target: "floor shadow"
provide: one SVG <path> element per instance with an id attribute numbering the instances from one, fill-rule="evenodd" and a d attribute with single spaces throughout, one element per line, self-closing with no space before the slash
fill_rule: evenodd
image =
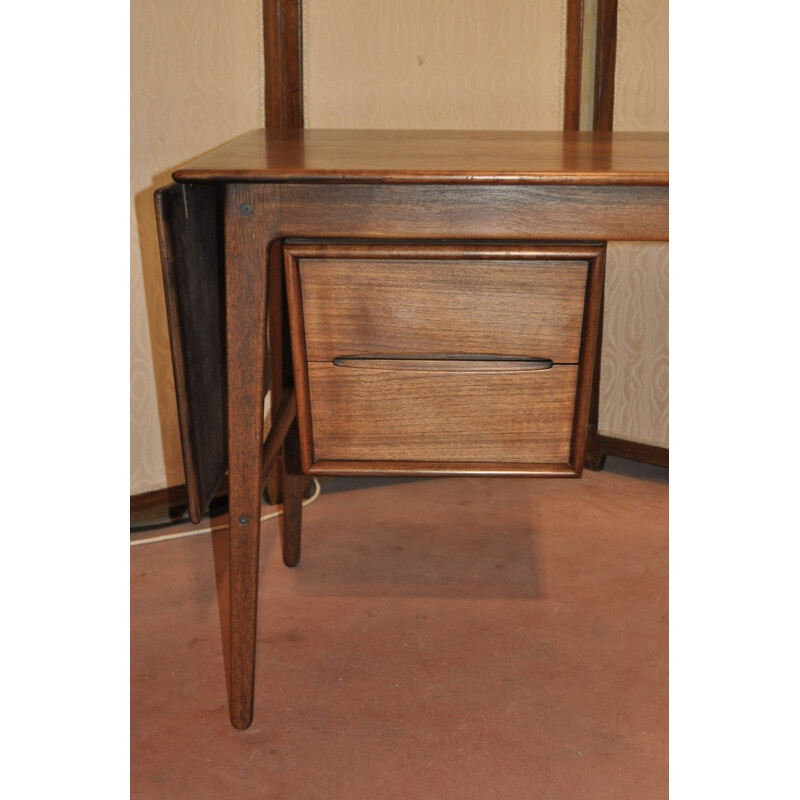
<path id="1" fill-rule="evenodd" d="M 303 528 L 303 559 L 293 576 L 294 590 L 302 596 L 356 596 L 486 598 L 535 598 L 543 595 L 537 547 L 538 506 L 528 493 L 514 492 L 507 477 L 501 481 L 476 481 L 468 477 L 455 479 L 366 479 L 356 487 L 347 478 L 324 484 L 318 507 L 306 510 Z"/>
<path id="2" fill-rule="evenodd" d="M 616 474 L 641 480 L 645 480 L 661 484 L 668 484 L 669 480 L 669 468 L 667 467 L 652 465 L 618 457 L 608 456 L 605 463 L 604 470 Z"/>

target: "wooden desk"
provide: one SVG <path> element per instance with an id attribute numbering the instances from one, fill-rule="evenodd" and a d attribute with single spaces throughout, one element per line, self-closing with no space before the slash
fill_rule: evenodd
<path id="1" fill-rule="evenodd" d="M 580 477 L 585 445 L 606 241 L 668 239 L 668 137 L 661 134 L 255 130 L 173 173 L 176 183 L 157 192 L 156 201 L 191 517 L 197 522 L 227 473 L 230 521 L 230 719 L 236 728 L 246 728 L 252 721 L 260 508 L 263 478 L 282 452 L 283 552 L 287 566 L 298 564 L 303 474 L 498 474 Z M 267 385 L 271 392 L 271 429 L 264 443 L 263 406 Z"/>

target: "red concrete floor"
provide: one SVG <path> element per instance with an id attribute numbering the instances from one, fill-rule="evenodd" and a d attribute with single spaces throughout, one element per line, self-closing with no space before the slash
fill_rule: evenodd
<path id="1" fill-rule="evenodd" d="M 305 510 L 302 562 L 294 571 L 282 566 L 275 520 L 263 523 L 255 717 L 251 729 L 236 732 L 228 722 L 217 583 L 226 569 L 223 532 L 132 547 L 131 787 L 134 800 L 404 798 L 419 800 L 604 800 L 667 798 L 668 686 L 668 470 L 609 458 L 606 470 L 575 480 L 461 478 L 389 483 L 337 479 L 323 485 L 322 496 Z"/>

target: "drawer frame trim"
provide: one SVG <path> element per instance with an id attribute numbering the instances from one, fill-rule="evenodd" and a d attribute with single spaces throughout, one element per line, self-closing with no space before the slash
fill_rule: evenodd
<path id="1" fill-rule="evenodd" d="M 582 474 L 604 275 L 605 243 L 489 241 L 404 241 L 336 239 L 327 237 L 316 239 L 285 239 L 283 243 L 284 263 L 293 371 L 296 393 L 301 462 L 304 472 L 316 475 L 501 475 L 559 477 L 578 477 Z M 569 462 L 562 464 L 532 462 L 394 461 L 343 461 L 315 460 L 313 448 L 313 431 L 299 262 L 304 258 L 366 260 L 514 260 L 585 260 L 588 264 L 578 372 Z"/>

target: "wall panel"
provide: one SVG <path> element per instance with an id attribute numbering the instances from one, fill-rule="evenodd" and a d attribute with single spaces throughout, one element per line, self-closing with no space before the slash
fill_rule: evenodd
<path id="1" fill-rule="evenodd" d="M 669 422 L 668 415 L 669 381 L 668 358 L 668 307 L 669 257 L 667 243 L 615 242 L 607 245 L 605 301 L 600 388 L 600 433 L 607 436 L 660 447 L 668 447 Z"/>
<path id="2" fill-rule="evenodd" d="M 565 0 L 364 0 L 303 0 L 305 124 L 310 128 L 530 129 L 558 130 L 562 125 L 566 8 Z"/>
<path id="3" fill-rule="evenodd" d="M 230 4 L 213 0 L 133 0 L 131 4 L 131 414 L 131 495 L 184 483 L 153 203 L 153 190 L 170 180 L 170 173 L 179 165 L 252 128 L 263 125 L 264 87 L 261 24 L 261 0 L 238 0 Z"/>
<path id="4" fill-rule="evenodd" d="M 614 130 L 627 131 L 649 131 L 664 132 L 669 130 L 669 94 L 668 90 L 669 68 L 669 47 L 668 0 L 619 0 L 615 89 Z"/>

